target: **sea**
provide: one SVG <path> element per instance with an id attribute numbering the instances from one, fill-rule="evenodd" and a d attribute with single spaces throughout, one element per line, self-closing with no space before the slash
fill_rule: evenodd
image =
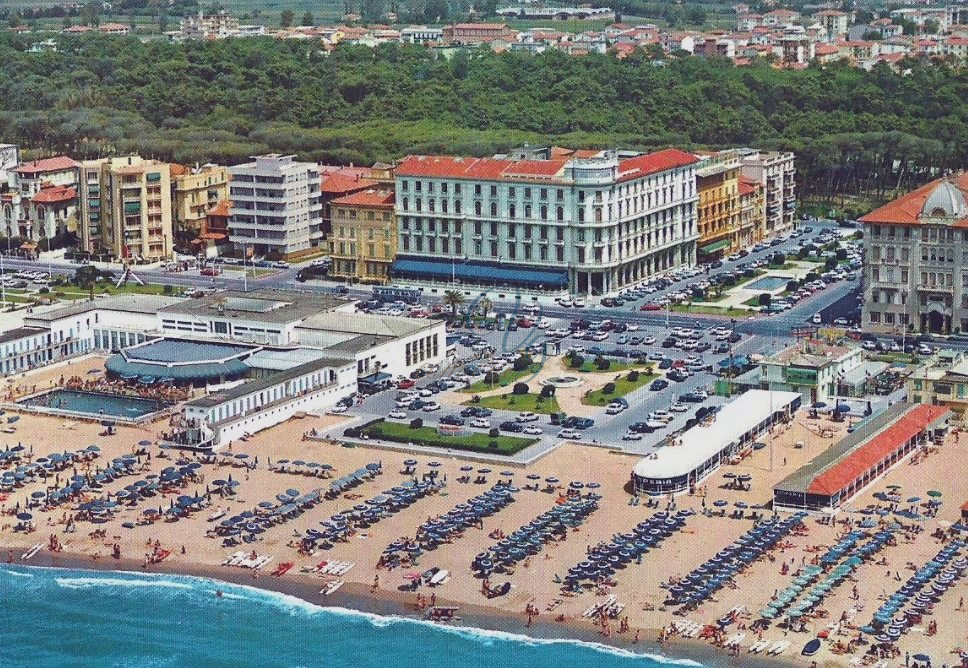
<path id="1" fill-rule="evenodd" d="M 307 667 L 400 668 L 419 667 L 506 668 L 524 666 L 619 668 L 649 668 L 702 665 L 693 661 L 638 654 L 598 644 L 569 640 L 539 640 L 521 635 L 450 626 L 397 617 L 383 617 L 341 608 L 321 607 L 284 594 L 190 576 L 26 567 L 8 564 L 0 566 L 0 666 L 41 668 L 86 667 Z"/>

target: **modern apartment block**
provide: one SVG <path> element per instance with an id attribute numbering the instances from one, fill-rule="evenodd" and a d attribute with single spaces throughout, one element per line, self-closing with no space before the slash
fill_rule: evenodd
<path id="1" fill-rule="evenodd" d="M 700 161 L 696 166 L 696 177 L 699 199 L 697 213 L 698 227 L 700 236 L 697 249 L 699 261 L 712 261 L 730 253 L 753 244 L 753 231 L 750 219 L 745 227 L 741 227 L 740 179 L 741 167 L 738 153 L 734 149 L 718 153 L 698 155 Z"/>
<path id="2" fill-rule="evenodd" d="M 93 159 L 81 163 L 79 188 L 80 204 L 80 245 L 82 249 L 92 253 L 109 255 L 113 258 L 138 262 L 154 262 L 172 257 L 173 237 L 170 173 L 170 164 L 135 156 Z"/>
<path id="3" fill-rule="evenodd" d="M 795 225 L 796 203 L 796 179 L 795 157 L 792 152 L 770 152 L 747 148 L 739 150 L 742 164 L 742 174 L 748 178 L 761 184 L 764 190 L 765 206 L 764 212 L 765 220 L 765 236 L 771 236 L 791 230 Z"/>
<path id="4" fill-rule="evenodd" d="M 394 213 L 395 197 L 392 189 L 369 189 L 332 200 L 333 229 L 330 238 L 330 252 L 332 259 L 330 276 L 356 282 L 386 284 L 390 279 L 390 268 L 396 253 L 397 240 L 396 219 Z"/>
<path id="5" fill-rule="evenodd" d="M 317 164 L 295 161 L 292 155 L 269 154 L 262 156 L 254 156 L 252 162 L 231 167 L 229 238 L 238 247 L 251 248 L 253 254 L 274 258 L 292 259 L 311 252 L 313 243 L 322 238 L 319 170 Z"/>
<path id="6" fill-rule="evenodd" d="M 172 213 L 175 230 L 178 235 L 193 236 L 206 231 L 206 219 L 208 212 L 221 201 L 228 199 L 228 184 L 230 177 L 228 168 L 213 164 L 207 164 L 201 167 L 187 168 L 173 165 L 171 177 L 172 205 Z"/>
<path id="7" fill-rule="evenodd" d="M 968 249 L 968 215 L 968 172 L 940 178 L 873 211 L 859 219 L 864 225 L 864 270 L 863 328 L 868 331 L 894 332 L 911 331 L 927 331 L 937 333 L 968 332 Z"/>
<path id="8" fill-rule="evenodd" d="M 697 223 L 696 156 L 674 148 L 649 154 L 611 151 L 531 151 L 532 157 L 475 158 L 442 156 L 410 156 L 395 169 L 398 247 L 392 273 L 396 279 L 442 287 L 453 285 L 507 287 L 532 293 L 569 292 L 581 294 L 610 293 L 676 267 L 693 265 L 696 260 Z"/>

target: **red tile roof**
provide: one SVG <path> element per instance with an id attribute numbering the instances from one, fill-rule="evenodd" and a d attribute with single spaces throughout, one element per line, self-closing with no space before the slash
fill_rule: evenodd
<path id="1" fill-rule="evenodd" d="M 395 197 L 393 190 L 385 190 L 367 189 L 341 197 L 332 201 L 333 205 L 374 207 L 391 209 L 394 207 Z"/>
<path id="2" fill-rule="evenodd" d="M 208 211 L 207 216 L 226 217 L 230 215 L 231 202 L 229 199 L 220 201 Z"/>
<path id="3" fill-rule="evenodd" d="M 666 149 L 660 151 L 623 160 L 619 166 L 619 176 L 618 181 L 626 181 L 643 177 L 659 172 L 696 163 L 700 160 L 694 155 L 678 149 Z"/>
<path id="4" fill-rule="evenodd" d="M 871 439 L 848 454 L 814 479 L 808 487 L 807 492 L 812 494 L 833 495 L 846 488 L 852 482 L 892 454 L 905 443 L 949 411 L 948 407 L 925 404 L 920 404 L 913 407 L 889 427 L 874 435 Z"/>
<path id="5" fill-rule="evenodd" d="M 551 180 L 558 175 L 571 157 L 594 157 L 601 152 L 592 150 L 580 150 L 569 153 L 567 149 L 555 148 L 552 160 L 519 160 L 515 161 L 502 159 L 443 156 L 408 156 L 396 167 L 395 174 L 405 176 L 472 179 L 476 180 L 525 179 Z M 669 149 L 627 159 L 619 163 L 619 182 L 645 177 L 654 173 L 692 164 L 698 161 L 697 157 L 678 149 Z"/>
<path id="6" fill-rule="evenodd" d="M 739 183 L 738 190 L 740 195 L 746 195 L 754 193 L 756 189 L 753 184 L 742 179 Z"/>
<path id="7" fill-rule="evenodd" d="M 74 200 L 77 195 L 76 191 L 73 187 L 63 186 L 45 186 L 31 199 L 35 203 L 54 203 Z"/>
<path id="8" fill-rule="evenodd" d="M 377 185 L 376 181 L 365 178 L 359 175 L 349 175 L 340 173 L 322 174 L 321 185 L 321 192 L 332 195 L 347 194 L 359 190 L 368 188 Z"/>
<path id="9" fill-rule="evenodd" d="M 15 169 L 18 174 L 33 175 L 49 172 L 66 170 L 72 168 L 77 168 L 80 164 L 65 155 L 31 161 L 19 164 Z"/>
<path id="10" fill-rule="evenodd" d="M 862 222 L 882 224 L 918 224 L 920 215 L 929 196 L 935 188 L 945 177 L 941 177 L 897 199 L 874 210 L 859 219 Z M 968 195 L 968 171 L 954 176 L 954 184 Z M 968 217 L 958 221 L 956 225 L 961 226 L 968 225 Z"/>

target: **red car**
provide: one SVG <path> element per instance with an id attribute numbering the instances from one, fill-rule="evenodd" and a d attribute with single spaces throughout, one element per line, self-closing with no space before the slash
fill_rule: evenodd
<path id="1" fill-rule="evenodd" d="M 409 389 L 415 386 L 415 381 L 411 379 L 404 379 L 398 382 L 397 388 L 402 390 L 405 389 Z"/>
<path id="2" fill-rule="evenodd" d="M 656 311 L 661 310 L 661 306 L 656 303 L 646 303 L 640 307 L 640 311 Z"/>
<path id="3" fill-rule="evenodd" d="M 213 267 L 207 267 L 201 270 L 200 274 L 204 276 L 217 276 L 222 272 L 218 269 Z"/>

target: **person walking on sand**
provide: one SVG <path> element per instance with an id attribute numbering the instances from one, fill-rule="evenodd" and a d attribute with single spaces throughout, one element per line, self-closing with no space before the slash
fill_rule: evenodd
<path id="1" fill-rule="evenodd" d="M 379 578 L 379 574 L 376 574 L 371 589 L 371 593 L 376 591 L 379 587 L 380 580 Z"/>

